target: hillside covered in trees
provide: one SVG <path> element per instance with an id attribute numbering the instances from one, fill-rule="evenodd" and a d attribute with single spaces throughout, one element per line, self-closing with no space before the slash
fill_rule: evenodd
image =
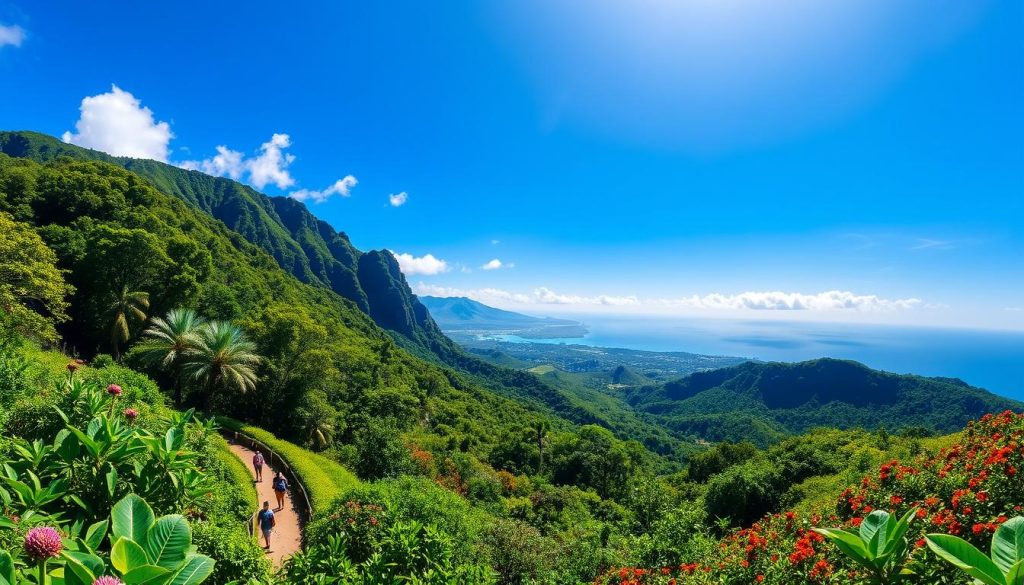
<path id="1" fill-rule="evenodd" d="M 441 334 L 386 251 L 362 253 L 294 201 L 266 197 L 240 184 L 148 161 L 112 158 L 33 133 L 2 133 L 0 139 L 0 482 L 5 519 L 0 522 L 0 585 L 7 583 L 270 583 L 578 583 L 699 572 L 696 582 L 749 583 L 751 559 L 759 570 L 786 557 L 750 557 L 747 566 L 714 561 L 762 519 L 787 518 L 786 510 L 815 515 L 845 504 L 834 522 L 854 522 L 891 494 L 890 508 L 938 497 L 927 513 L 997 526 L 1023 501 L 1009 480 L 984 491 L 963 474 L 926 475 L 930 483 L 887 490 L 861 478 L 915 457 L 932 457 L 920 469 L 938 469 L 936 450 L 959 440 L 932 434 L 957 430 L 982 412 L 1020 406 L 953 381 L 888 375 L 848 363 L 744 364 L 658 385 L 626 369 L 611 372 L 614 388 L 581 390 L 564 372 L 531 373 L 495 365 L 465 353 Z M 244 531 L 249 479 L 214 433 L 213 415 L 231 428 L 255 436 L 282 452 L 310 492 L 314 514 L 306 528 L 306 549 L 274 575 Z M 868 583 L 871 577 L 816 540 L 783 576 L 819 582 Z M 780 528 L 773 555 L 807 546 L 808 526 Z M 989 465 L 992 477 L 1012 477 L 1014 449 Z M 999 504 L 965 512 L 950 490 Z M 751 442 L 697 443 L 726 428 Z M 986 449 L 1005 449 L 1006 435 L 986 442 L 967 431 Z M 1010 413 L 1000 423 L 1017 437 L 1019 421 Z M 860 484 L 856 509 L 842 489 Z M 890 429 L 810 429 L 818 425 Z M 764 435 L 741 434 L 745 421 Z"/>

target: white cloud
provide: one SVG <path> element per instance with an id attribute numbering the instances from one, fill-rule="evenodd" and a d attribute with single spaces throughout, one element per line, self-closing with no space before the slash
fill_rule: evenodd
<path id="1" fill-rule="evenodd" d="M 494 288 L 474 289 L 456 289 L 418 283 L 416 293 L 437 296 L 464 296 L 486 303 L 490 302 L 499 305 L 519 304 L 530 305 L 562 305 L 618 307 L 657 313 L 676 312 L 684 310 L 715 311 L 731 310 L 736 311 L 856 311 L 873 312 L 906 310 L 925 305 L 918 298 L 887 299 L 874 295 L 859 295 L 846 291 L 830 291 L 814 294 L 750 291 L 733 295 L 717 293 L 670 299 L 641 299 L 636 296 L 600 295 L 589 296 L 559 293 L 546 287 L 538 287 L 529 294 L 512 292 Z"/>
<path id="2" fill-rule="evenodd" d="M 536 302 L 544 304 L 587 305 L 597 305 L 620 306 L 640 305 L 641 301 L 635 296 L 612 296 L 608 295 L 588 296 L 571 295 L 559 294 L 552 290 L 545 287 L 541 287 L 533 290 L 533 298 Z"/>
<path id="3" fill-rule="evenodd" d="M 210 175 L 219 176 L 226 176 L 236 180 L 240 179 L 246 167 L 243 161 L 244 156 L 241 152 L 232 150 L 222 144 L 216 147 L 218 154 L 211 158 L 200 161 L 183 161 L 179 166 L 191 170 L 198 170 Z"/>
<path id="4" fill-rule="evenodd" d="M 493 259 L 481 266 L 481 269 L 486 270 L 495 270 L 503 268 L 505 266 L 500 259 Z"/>
<path id="5" fill-rule="evenodd" d="M 10 45 L 19 48 L 26 37 L 26 33 L 24 29 L 17 25 L 4 25 L 0 24 L 0 48 Z"/>
<path id="6" fill-rule="evenodd" d="M 352 189 L 358 184 L 358 180 L 352 175 L 348 175 L 338 180 L 326 189 L 318 191 L 303 189 L 290 193 L 289 196 L 299 201 L 311 200 L 316 203 L 321 203 L 328 199 L 331 195 L 338 195 L 342 197 L 349 197 Z"/>
<path id="7" fill-rule="evenodd" d="M 497 245 L 500 244 L 500 240 L 496 239 L 492 239 L 490 243 L 493 245 Z"/>
<path id="8" fill-rule="evenodd" d="M 916 243 L 911 248 L 911 250 L 948 250 L 956 248 L 956 243 L 952 241 L 927 238 L 917 238 Z"/>
<path id="9" fill-rule="evenodd" d="M 256 156 L 246 157 L 244 153 L 231 149 L 225 145 L 216 146 L 217 153 L 214 157 L 202 160 L 188 160 L 176 163 L 183 168 L 200 171 L 215 176 L 223 176 L 238 180 L 244 179 L 258 189 L 262 189 L 270 183 L 283 190 L 297 183 L 288 168 L 296 157 L 284 151 L 292 145 L 289 134 L 274 133 L 270 140 L 261 145 Z M 351 189 L 359 183 L 353 175 L 348 175 L 322 190 L 300 189 L 289 194 L 289 196 L 300 201 L 310 200 L 316 203 L 322 202 L 334 195 L 345 197 L 351 196 Z"/>
<path id="10" fill-rule="evenodd" d="M 403 205 L 407 202 L 408 198 L 408 194 L 404 191 L 399 193 L 389 195 L 389 202 L 391 206 L 395 207 L 399 207 Z"/>
<path id="11" fill-rule="evenodd" d="M 852 292 L 832 290 L 815 294 L 789 293 L 774 291 L 755 292 L 750 291 L 734 295 L 715 293 L 703 296 L 695 296 L 673 299 L 664 299 L 657 301 L 668 307 L 674 307 L 704 309 L 724 309 L 822 311 L 881 311 L 909 309 L 921 304 L 921 300 L 914 298 L 889 300 L 875 295 L 859 295 Z"/>
<path id="12" fill-rule="evenodd" d="M 449 271 L 450 267 L 446 261 L 438 258 L 429 253 L 420 257 L 415 257 L 407 253 L 398 253 L 393 251 L 391 252 L 398 262 L 402 271 L 406 276 L 417 275 L 436 275 Z"/>
<path id="13" fill-rule="evenodd" d="M 249 180 L 256 188 L 261 189 L 266 185 L 272 183 L 282 190 L 294 185 L 295 181 L 288 171 L 288 167 L 295 159 L 294 155 L 284 153 L 284 149 L 290 147 L 291 143 L 289 135 L 276 132 L 269 141 L 261 145 L 259 155 L 246 161 L 246 167 L 249 172 Z"/>
<path id="14" fill-rule="evenodd" d="M 168 154 L 168 145 L 173 135 L 167 122 L 156 122 L 152 111 L 131 94 L 114 85 L 110 92 L 84 98 L 80 107 L 80 119 L 75 123 L 76 133 L 65 132 L 62 137 L 65 142 L 102 151 L 112 155 L 151 159 L 166 162 Z"/>

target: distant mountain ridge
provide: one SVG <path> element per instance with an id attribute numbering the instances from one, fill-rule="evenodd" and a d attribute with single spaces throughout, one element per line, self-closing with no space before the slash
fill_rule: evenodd
<path id="1" fill-rule="evenodd" d="M 684 432 L 689 428 L 697 434 L 714 436 L 713 424 L 737 430 L 748 424 L 755 435 L 741 438 L 762 439 L 774 432 L 785 434 L 803 432 L 815 426 L 855 427 L 896 429 L 917 426 L 944 433 L 960 429 L 969 421 L 990 412 L 1024 409 L 1024 403 L 996 395 L 953 378 L 932 378 L 907 374 L 895 374 L 872 369 L 853 361 L 824 358 L 800 363 L 746 362 L 735 366 L 693 374 L 672 382 L 627 389 L 625 398 L 635 409 L 654 415 L 669 428 Z"/>
<path id="2" fill-rule="evenodd" d="M 568 326 L 581 325 L 576 321 L 546 317 L 537 317 L 491 307 L 466 297 L 444 297 L 420 296 L 420 300 L 429 310 L 435 322 L 444 330 L 473 330 L 518 329 L 548 326 Z"/>

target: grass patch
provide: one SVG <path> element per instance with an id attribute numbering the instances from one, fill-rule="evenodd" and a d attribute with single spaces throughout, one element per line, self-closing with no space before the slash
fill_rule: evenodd
<path id="1" fill-rule="evenodd" d="M 541 375 L 549 373 L 555 371 L 555 367 L 550 365 L 541 365 L 530 368 L 528 371 L 532 373 Z"/>
<path id="2" fill-rule="evenodd" d="M 218 459 L 223 463 L 228 475 L 226 480 L 239 487 L 247 500 L 254 506 L 258 505 L 259 495 L 253 483 L 251 475 L 247 467 L 231 450 L 226 440 L 216 435 L 211 438 Z"/>
<path id="3" fill-rule="evenodd" d="M 265 444 L 283 459 L 290 466 L 306 489 L 310 499 L 314 515 L 329 510 L 334 499 L 343 492 L 359 486 L 361 482 L 353 473 L 339 463 L 281 439 L 262 429 L 227 417 L 218 416 L 217 421 L 222 427 L 245 434 Z M 248 471 L 243 465 L 247 480 L 249 480 Z"/>

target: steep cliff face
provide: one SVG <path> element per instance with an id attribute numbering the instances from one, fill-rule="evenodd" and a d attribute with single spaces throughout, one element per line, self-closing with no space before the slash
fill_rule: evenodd
<path id="1" fill-rule="evenodd" d="M 286 197 L 270 197 L 231 179 L 216 177 L 155 161 L 112 156 L 64 143 L 51 136 L 32 132 L 0 132 L 0 151 L 11 156 L 45 161 L 61 156 L 110 162 L 124 167 L 152 181 L 157 188 L 180 199 L 220 220 L 229 228 L 270 253 L 281 267 L 304 282 L 322 285 L 350 300 L 380 326 L 404 336 L 432 352 L 434 347 L 447 345 L 446 340 L 431 318 L 428 311 L 413 294 L 391 254 L 386 251 L 361 252 L 353 246 L 347 235 L 314 216 L 302 203 Z"/>

